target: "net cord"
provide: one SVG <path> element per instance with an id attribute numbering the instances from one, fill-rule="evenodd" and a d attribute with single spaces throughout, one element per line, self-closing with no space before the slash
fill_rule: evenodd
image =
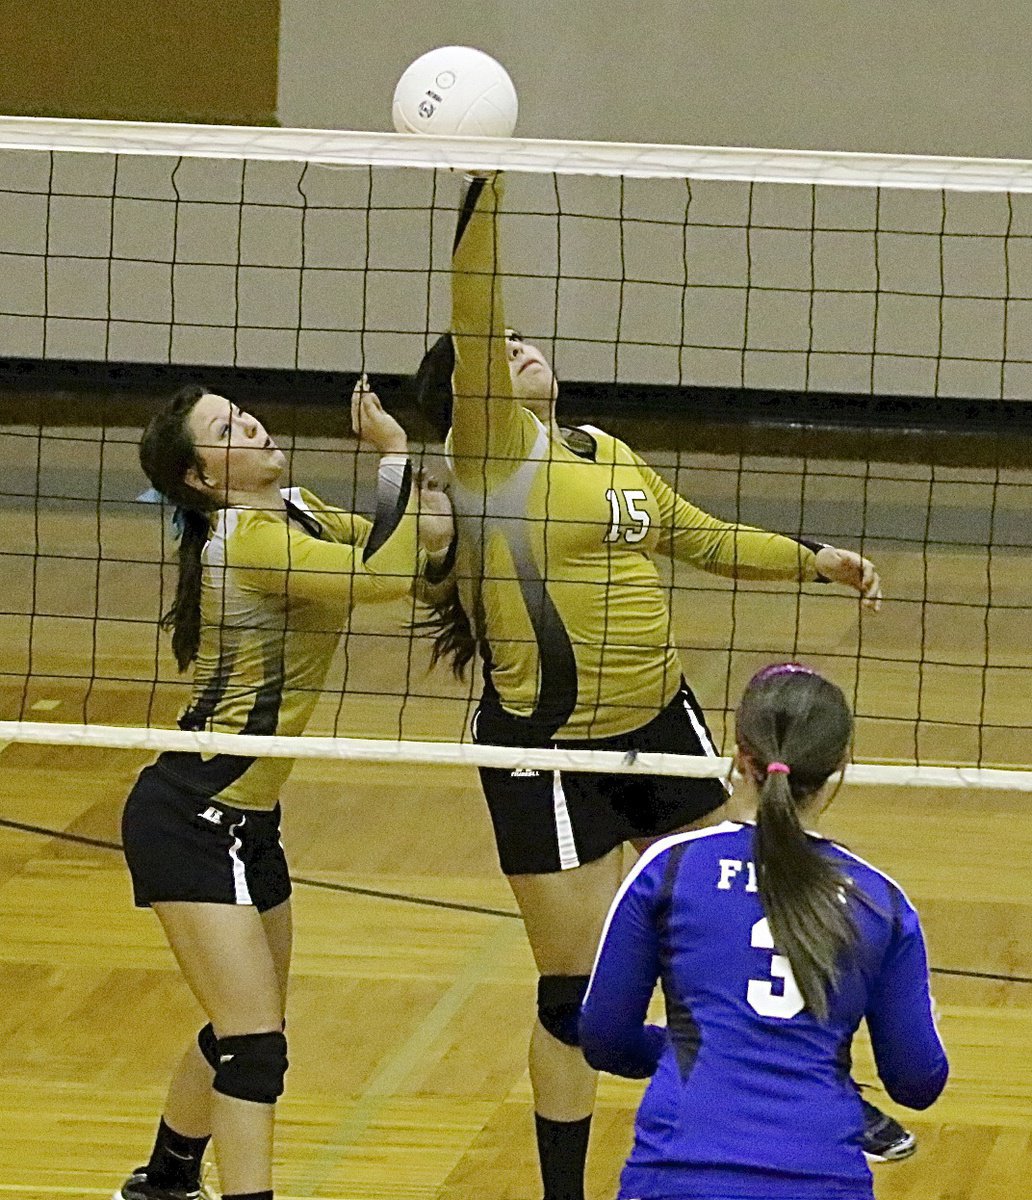
<path id="1" fill-rule="evenodd" d="M 640 178 L 668 178 L 765 183 L 994 192 L 1032 193 L 1032 160 L 906 155 L 855 152 L 663 145 L 541 139 L 452 137 L 352 131 L 18 117 L 0 117 L 0 150 L 26 150 L 300 162 L 346 167 L 409 167 L 426 169 L 495 170 Z"/>
<path id="2" fill-rule="evenodd" d="M 287 737 L 90 725 L 68 725 L 63 723 L 0 721 L 0 746 L 7 742 L 156 751 L 180 751 L 213 754 L 418 765 L 489 767 L 507 769 L 587 771 L 610 774 L 651 775 L 658 774 L 690 778 L 725 778 L 731 768 L 731 758 L 651 753 L 523 748 L 426 741 L 397 741 L 309 736 Z M 1032 770 L 855 763 L 848 766 L 843 776 L 848 783 L 947 788 L 974 787 L 1017 792 L 1032 792 Z"/>

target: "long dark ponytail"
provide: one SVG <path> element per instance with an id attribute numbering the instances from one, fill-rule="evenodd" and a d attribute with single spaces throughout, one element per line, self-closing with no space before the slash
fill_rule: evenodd
<path id="1" fill-rule="evenodd" d="M 796 664 L 783 664 L 760 671 L 748 684 L 736 714 L 736 738 L 747 769 L 760 787 L 754 851 L 759 891 L 775 945 L 786 955 L 807 1008 L 820 1019 L 828 1017 L 828 995 L 838 982 L 842 963 L 856 945 L 857 931 L 847 900 L 853 885 L 802 826 L 799 811 L 842 764 L 852 735 L 852 716 L 840 688 L 817 674 Z"/>
<path id="2" fill-rule="evenodd" d="M 161 620 L 162 628 L 172 630 L 172 647 L 180 672 L 184 671 L 196 657 L 200 639 L 200 604 L 202 571 L 201 554 L 210 533 L 210 516 L 217 506 L 212 498 L 185 483 L 185 474 L 192 466 L 200 475 L 203 471 L 187 422 L 192 409 L 209 390 L 200 385 L 190 385 L 180 390 L 149 423 L 141 439 L 139 450 L 140 463 L 151 484 L 177 507 L 181 526 L 176 594 L 172 604 Z"/>
<path id="3" fill-rule="evenodd" d="M 432 636 L 431 669 L 441 661 L 448 665 L 456 679 L 464 680 L 469 665 L 477 655 L 479 643 L 473 631 L 472 624 L 461 602 L 457 584 L 452 580 L 444 594 L 433 600 L 424 602 L 429 610 L 429 617 L 412 623 L 412 629 L 429 632 Z"/>
<path id="4" fill-rule="evenodd" d="M 479 645 L 470 620 L 461 602 L 457 585 L 453 581 L 446 590 L 425 602 L 430 616 L 413 623 L 413 629 L 429 632 L 432 637 L 431 668 L 444 661 L 457 679 L 464 680 L 469 665 L 476 657 Z M 450 429 L 453 403 L 452 378 L 455 365 L 455 346 L 451 333 L 445 333 L 438 338 L 424 355 L 410 385 L 410 391 L 416 406 L 437 437 L 444 441 Z"/>

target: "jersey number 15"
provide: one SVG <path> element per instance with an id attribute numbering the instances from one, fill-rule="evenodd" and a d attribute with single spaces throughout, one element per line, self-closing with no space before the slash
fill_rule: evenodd
<path id="1" fill-rule="evenodd" d="M 611 520 L 603 541 L 609 543 L 615 542 L 621 539 L 621 527 L 624 522 L 621 501 L 626 512 L 628 522 L 632 527 L 623 531 L 622 536 L 627 543 L 634 544 L 640 542 L 647 536 L 652 521 L 647 510 L 638 507 L 639 502 L 647 501 L 647 493 L 641 489 L 621 489 L 609 488 L 606 492 L 606 498 L 610 504 Z"/>

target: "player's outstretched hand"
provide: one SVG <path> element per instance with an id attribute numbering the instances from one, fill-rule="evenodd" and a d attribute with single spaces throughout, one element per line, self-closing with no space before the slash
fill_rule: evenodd
<path id="1" fill-rule="evenodd" d="M 882 594 L 880 577 L 874 566 L 869 560 L 854 552 L 824 545 L 816 556 L 816 566 L 819 574 L 832 581 L 854 589 L 860 593 L 863 607 L 877 612 L 881 608 Z"/>
<path id="2" fill-rule="evenodd" d="M 363 373 L 358 380 L 352 393 L 351 406 L 352 428 L 361 443 L 367 444 L 382 454 L 393 453 L 408 454 L 407 435 L 397 420 L 384 409 L 376 393 L 370 389 L 367 376 Z"/>

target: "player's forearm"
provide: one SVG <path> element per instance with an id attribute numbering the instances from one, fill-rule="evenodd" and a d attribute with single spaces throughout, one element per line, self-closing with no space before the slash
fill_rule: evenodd
<path id="1" fill-rule="evenodd" d="M 500 269 L 497 215 L 503 186 L 500 177 L 488 180 L 479 179 L 471 181 L 460 210 L 453 260 L 452 289 L 452 332 L 455 344 L 455 365 L 453 375 L 452 447 L 457 467 L 472 460 L 479 465 L 487 456 L 504 456 L 510 448 L 513 432 L 520 420 L 519 407 L 511 392 L 506 353 L 506 328 Z"/>
<path id="2" fill-rule="evenodd" d="M 895 943 L 886 956 L 866 1017 L 879 1075 L 892 1099 L 911 1108 L 924 1109 L 935 1101 L 945 1086 L 949 1070 L 946 1053 L 937 1029 L 930 992 L 927 952 L 916 914 L 912 910 L 903 917 L 904 932 L 896 936 Z"/>
<path id="3" fill-rule="evenodd" d="M 923 1110 L 931 1106 L 938 1098 L 945 1087 L 948 1077 L 948 1065 L 944 1055 L 922 1078 L 915 1078 L 912 1072 L 897 1078 L 882 1076 L 882 1080 L 891 1099 L 897 1103 L 916 1110 Z"/>
<path id="4" fill-rule="evenodd" d="M 353 601 L 358 602 L 393 599 L 408 594 L 418 568 L 418 538 L 416 493 L 412 486 L 411 462 L 406 455 L 384 455 L 380 462 L 377 481 L 376 513 L 361 558 L 362 572 L 356 574 L 353 587 Z"/>
<path id="5" fill-rule="evenodd" d="M 902 1018 L 891 1030 L 869 1025 L 879 1075 L 890 1097 L 897 1103 L 919 1110 L 929 1107 L 943 1091 L 949 1075 L 948 1061 L 931 1014 L 927 990 L 921 995 L 915 995 L 904 1014 L 901 1006 L 896 1015 Z"/>
<path id="6" fill-rule="evenodd" d="M 586 1009 L 582 1016 L 580 1027 L 581 1048 L 589 1065 L 595 1069 L 627 1078 L 648 1078 L 656 1071 L 666 1040 L 666 1029 L 655 1025 L 631 1025 L 614 1023 L 606 1014 L 589 1013 Z"/>
<path id="7" fill-rule="evenodd" d="M 324 520 L 324 525 L 329 525 L 332 533 L 336 534 L 335 540 L 340 543 L 361 548 L 365 546 L 372 529 L 372 523 L 363 516 L 340 509 L 333 508 L 321 515 L 332 520 Z"/>
<path id="8" fill-rule="evenodd" d="M 818 576 L 812 543 L 717 518 L 697 507 L 673 490 L 663 478 L 635 454 L 643 479 L 655 497 L 660 509 L 660 536 L 657 551 L 676 560 L 690 563 L 713 574 L 739 579 L 814 581 Z"/>
<path id="9" fill-rule="evenodd" d="M 710 573 L 736 579 L 813 581 L 817 579 L 816 557 L 812 549 L 794 539 L 751 527 L 714 522 L 710 528 L 678 529 L 670 536 L 669 553 L 672 558 L 693 563 Z"/>
<path id="10" fill-rule="evenodd" d="M 579 1024 L 580 1042 L 586 1061 L 595 1069 L 630 1078 L 644 1078 L 654 1074 L 666 1040 L 666 1029 L 646 1024 L 649 1003 L 659 974 L 659 944 L 648 895 L 650 884 L 639 879 L 614 902 L 581 1011 Z"/>

